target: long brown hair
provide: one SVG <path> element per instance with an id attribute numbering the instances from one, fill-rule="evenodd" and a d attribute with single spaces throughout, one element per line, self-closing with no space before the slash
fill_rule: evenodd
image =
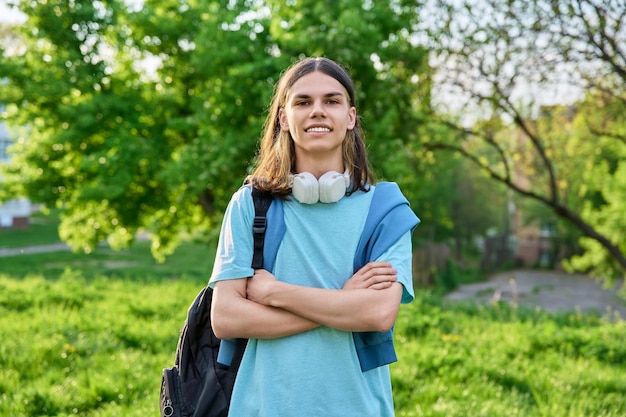
<path id="1" fill-rule="evenodd" d="M 251 175 L 247 177 L 246 182 L 263 191 L 268 191 L 279 196 L 291 193 L 290 175 L 295 167 L 295 149 L 293 140 L 290 133 L 281 129 L 279 118 L 279 110 L 285 106 L 288 92 L 293 85 L 302 77 L 312 72 L 319 71 L 335 79 L 344 87 L 348 94 L 351 106 L 356 107 L 356 103 L 353 82 L 345 70 L 335 62 L 327 58 L 320 57 L 303 59 L 285 71 L 278 83 L 271 103 L 270 112 L 265 123 L 255 167 Z M 350 174 L 351 182 L 348 195 L 359 189 L 365 191 L 369 190 L 369 184 L 373 184 L 374 177 L 368 162 L 367 152 L 363 138 L 363 134 L 357 110 L 356 122 L 353 129 L 348 130 L 342 147 L 345 167 Z"/>

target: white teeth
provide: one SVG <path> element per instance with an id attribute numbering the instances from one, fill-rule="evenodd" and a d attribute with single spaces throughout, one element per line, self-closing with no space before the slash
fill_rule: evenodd
<path id="1" fill-rule="evenodd" d="M 307 129 L 307 132 L 330 132 L 330 130 L 329 128 L 321 127 L 315 127 Z"/>

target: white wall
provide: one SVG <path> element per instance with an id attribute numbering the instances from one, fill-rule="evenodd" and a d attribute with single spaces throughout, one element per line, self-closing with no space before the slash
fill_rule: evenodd
<path id="1" fill-rule="evenodd" d="M 29 217 L 31 213 L 31 205 L 30 201 L 24 198 L 17 199 L 8 201 L 0 205 L 0 228 L 13 227 L 16 219 L 19 218 L 24 219 Z M 4 123 L 0 123 L 0 163 L 6 162 L 9 158 L 6 154 L 6 147 L 9 145 L 10 141 L 9 133 Z M 2 181 L 1 175 L 0 177 L 0 181 Z"/>
<path id="2" fill-rule="evenodd" d="M 0 206 L 0 227 L 12 227 L 14 224 L 14 218 L 28 218 L 31 213 L 31 205 L 29 200 L 22 198 L 21 199 L 11 200 Z"/>

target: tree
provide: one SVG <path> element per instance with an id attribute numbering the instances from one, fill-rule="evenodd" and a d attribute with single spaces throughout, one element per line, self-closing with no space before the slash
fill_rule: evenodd
<path id="1" fill-rule="evenodd" d="M 585 236 L 581 243 L 589 252 L 572 260 L 571 266 L 581 268 L 605 278 L 623 276 L 626 270 L 626 224 L 623 216 L 617 215 L 626 200 L 622 179 L 626 154 L 626 31 L 626 6 L 620 1 L 575 0 L 561 1 L 539 0 L 501 2 L 494 0 L 477 1 L 439 1 L 425 9 L 422 25 L 428 46 L 437 51 L 432 58 L 439 74 L 433 89 L 455 107 L 436 103 L 438 121 L 456 133 L 456 140 L 440 140 L 426 145 L 432 150 L 452 150 L 463 155 L 491 176 L 522 196 L 542 203 L 558 216 L 576 227 Z M 565 117 L 554 105 L 568 101 L 572 103 L 566 125 L 557 123 Z"/>
<path id="2" fill-rule="evenodd" d="M 428 95 L 428 85 L 418 86 L 416 81 L 428 70 L 425 50 L 413 44 L 412 31 L 417 19 L 415 3 L 403 0 L 388 3 L 350 0 L 327 3 L 305 0 L 286 3 L 275 1 L 146 0 L 139 8 L 122 0 L 96 1 L 49 0 L 45 2 L 16 1 L 29 20 L 17 27 L 25 49 L 14 55 L 2 50 L 0 70 L 8 82 L 0 86 L 1 97 L 8 108 L 3 117 L 14 126 L 22 126 L 13 151 L 13 162 L 4 169 L 3 189 L 26 195 L 34 201 L 63 208 L 60 236 L 76 249 L 91 251 L 99 241 L 107 240 L 115 249 L 131 245 L 139 229 L 151 232 L 153 253 L 161 258 L 174 250 L 182 234 L 209 235 L 215 228 L 232 192 L 240 185 L 253 157 L 272 89 L 281 71 L 302 55 L 325 55 L 347 64 L 358 83 L 360 109 L 368 132 L 370 152 L 381 177 L 400 177 L 412 198 L 416 181 L 409 171 L 413 156 L 403 148 L 418 136 L 411 128 L 419 119 L 419 102 Z"/>

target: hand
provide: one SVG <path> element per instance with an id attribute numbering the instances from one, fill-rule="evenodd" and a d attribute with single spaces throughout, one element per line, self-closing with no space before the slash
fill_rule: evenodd
<path id="1" fill-rule="evenodd" d="M 277 278 L 272 274 L 266 270 L 262 269 L 256 269 L 252 277 L 247 280 L 246 294 L 248 299 L 259 304 L 270 305 L 269 299 L 268 298 L 272 288 L 272 283 L 277 282 Z"/>
<path id="2" fill-rule="evenodd" d="M 389 262 L 370 262 L 359 270 L 344 284 L 343 289 L 374 289 L 379 290 L 389 288 L 393 283 L 397 281 L 397 272 Z"/>

